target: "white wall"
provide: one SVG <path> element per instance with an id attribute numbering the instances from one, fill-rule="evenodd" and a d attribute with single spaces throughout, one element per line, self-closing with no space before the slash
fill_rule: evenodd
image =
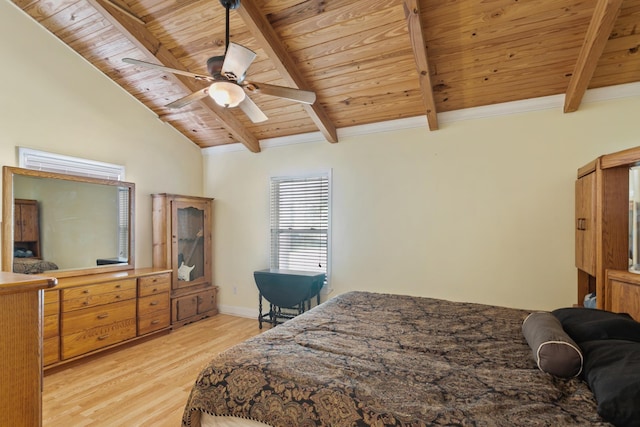
<path id="1" fill-rule="evenodd" d="M 257 312 L 257 292 L 251 272 L 269 266 L 268 186 L 269 176 L 333 169 L 332 252 L 331 282 L 335 295 L 352 289 L 391 292 L 534 309 L 552 309 L 576 302 L 576 271 L 574 267 L 574 183 L 577 168 L 602 154 L 640 145 L 640 134 L 636 126 L 640 97 L 619 100 L 584 104 L 577 113 L 564 114 L 558 109 L 451 123 L 434 132 L 421 128 L 342 139 L 338 144 L 319 142 L 266 149 L 258 155 L 245 151 L 223 153 L 205 150 L 205 193 L 214 196 L 214 279 L 221 288 L 220 303 L 224 312 Z"/>
<path id="2" fill-rule="evenodd" d="M 2 62 L 0 69 L 0 165 L 17 166 L 16 147 L 21 146 L 100 161 L 126 165 L 126 180 L 136 183 L 136 266 L 141 267 L 151 266 L 151 193 L 157 192 L 202 195 L 202 159 L 199 148 L 167 125 L 158 120 L 154 114 L 17 8 L 9 0 L 0 0 L 0 55 Z"/>

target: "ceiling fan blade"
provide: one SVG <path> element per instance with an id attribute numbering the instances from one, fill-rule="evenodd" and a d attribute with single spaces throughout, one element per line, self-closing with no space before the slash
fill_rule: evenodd
<path id="1" fill-rule="evenodd" d="M 178 109 L 183 107 L 193 102 L 201 99 L 207 96 L 209 92 L 209 88 L 207 87 L 192 93 L 191 94 L 170 103 L 165 106 L 165 107 L 173 109 Z"/>
<path id="2" fill-rule="evenodd" d="M 308 104 L 313 104 L 317 98 L 315 92 L 298 89 L 262 83 L 246 82 L 242 85 L 246 90 L 252 93 L 259 93 L 267 95 L 274 96 L 293 101 Z"/>
<path id="3" fill-rule="evenodd" d="M 122 61 L 129 64 L 138 65 L 148 68 L 156 69 L 175 74 L 178 74 L 194 78 L 197 80 L 201 80 L 211 82 L 215 81 L 215 79 L 209 76 L 202 75 L 193 73 L 187 71 L 175 69 L 152 63 L 131 58 L 123 58 Z"/>
<path id="4" fill-rule="evenodd" d="M 253 102 L 249 96 L 246 96 L 243 101 L 239 104 L 239 108 L 246 114 L 253 123 L 257 123 L 262 122 L 267 120 L 268 118 L 257 105 Z"/>
<path id="5" fill-rule="evenodd" d="M 221 70 L 223 75 L 230 79 L 241 83 L 244 79 L 246 72 L 256 56 L 256 53 L 245 47 L 234 43 L 229 43 Z"/>

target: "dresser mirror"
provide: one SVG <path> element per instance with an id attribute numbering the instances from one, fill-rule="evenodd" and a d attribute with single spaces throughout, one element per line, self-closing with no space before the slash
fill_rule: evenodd
<path id="1" fill-rule="evenodd" d="M 135 184 L 127 182 L 76 176 L 5 166 L 3 170 L 3 215 L 2 270 L 31 274 L 45 274 L 60 277 L 130 269 L 134 268 L 134 214 Z"/>

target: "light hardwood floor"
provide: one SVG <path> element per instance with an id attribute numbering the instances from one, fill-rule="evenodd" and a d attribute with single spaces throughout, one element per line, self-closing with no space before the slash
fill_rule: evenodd
<path id="1" fill-rule="evenodd" d="M 122 349 L 102 355 L 45 375 L 43 397 L 43 427 L 116 426 L 128 426 L 178 427 L 181 423 L 182 412 L 190 390 L 200 370 L 216 354 L 250 337 L 260 333 L 257 320 L 221 314 L 178 329 L 168 334 Z"/>

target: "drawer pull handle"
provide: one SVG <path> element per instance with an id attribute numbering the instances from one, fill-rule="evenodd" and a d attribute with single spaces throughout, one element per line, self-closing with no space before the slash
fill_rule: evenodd
<path id="1" fill-rule="evenodd" d="M 109 313 L 102 313 L 97 316 L 98 319 L 104 319 L 108 317 L 109 315 Z"/>
<path id="2" fill-rule="evenodd" d="M 89 301 L 83 301 L 82 304 L 86 306 L 87 305 L 89 305 Z"/>
<path id="3" fill-rule="evenodd" d="M 150 306 L 155 306 L 159 304 L 159 302 L 157 301 L 152 301 L 151 303 L 150 301 Z"/>
<path id="4" fill-rule="evenodd" d="M 105 335 L 98 336 L 97 339 L 100 341 L 107 340 L 105 339 L 109 338 L 109 334 L 105 334 Z"/>
<path id="5" fill-rule="evenodd" d="M 121 287 L 120 283 L 119 285 L 118 283 L 115 287 L 116 289 L 120 289 Z"/>
<path id="6" fill-rule="evenodd" d="M 121 297 L 119 294 L 115 296 L 115 299 L 120 299 Z"/>
<path id="7" fill-rule="evenodd" d="M 152 293 L 155 293 L 159 290 L 157 288 L 153 288 Z"/>
<path id="8" fill-rule="evenodd" d="M 156 319 L 157 320 L 152 320 L 151 323 L 151 325 L 155 325 L 159 323 L 160 321 Z"/>
<path id="9" fill-rule="evenodd" d="M 90 291 L 88 289 L 84 289 L 83 292 L 84 294 L 88 294 Z"/>

